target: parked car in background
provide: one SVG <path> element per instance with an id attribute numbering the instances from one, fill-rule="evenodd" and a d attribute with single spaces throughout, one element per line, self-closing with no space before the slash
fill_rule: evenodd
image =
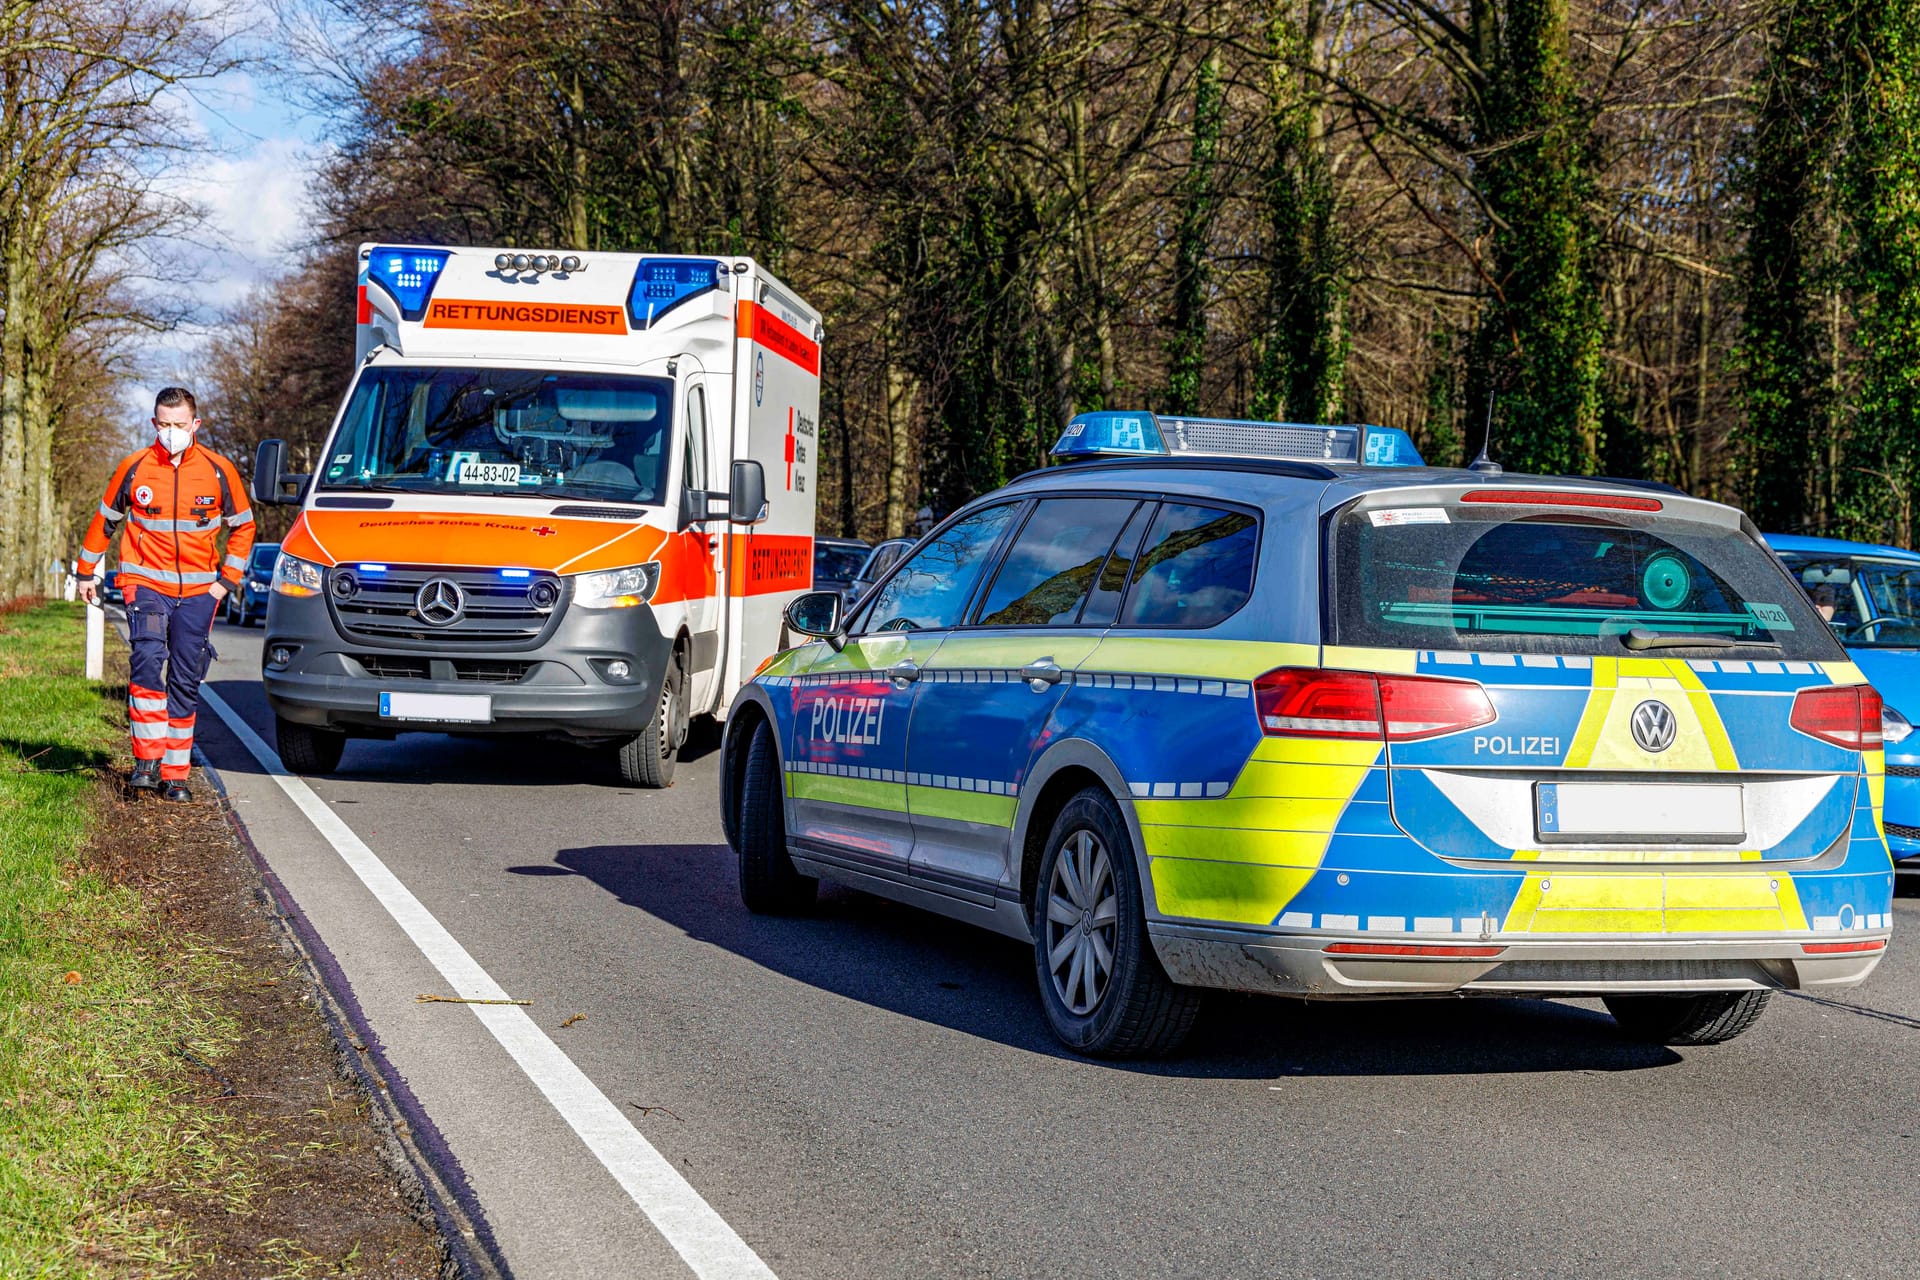
<path id="1" fill-rule="evenodd" d="M 884 577 L 914 543 L 914 539 L 906 538 L 885 539 L 871 548 L 862 564 L 842 594 L 849 603 L 857 598 L 875 582 Z"/>
<path id="2" fill-rule="evenodd" d="M 817 591 L 831 590 L 846 594 L 852 580 L 868 557 L 870 546 L 863 539 L 851 538 L 815 537 L 814 544 L 813 589 Z"/>
<path id="3" fill-rule="evenodd" d="M 1905 862 L 1904 870 L 1920 872 L 1920 741 L 1908 716 L 1920 714 L 1920 553 L 1893 547 L 1824 538 L 1769 534 L 1765 537 L 1793 573 L 1868 681 L 1882 695 L 1885 766 L 1884 824 L 1888 847 L 1896 863 Z"/>
<path id="4" fill-rule="evenodd" d="M 117 581 L 117 571 L 104 571 L 101 576 L 99 596 L 101 603 L 124 604 L 124 593 Z"/>
<path id="5" fill-rule="evenodd" d="M 272 573 L 279 549 L 279 543 L 256 543 L 252 550 L 250 561 L 241 588 L 229 594 L 225 603 L 225 619 L 232 625 L 249 626 L 264 619 L 270 594 Z"/>

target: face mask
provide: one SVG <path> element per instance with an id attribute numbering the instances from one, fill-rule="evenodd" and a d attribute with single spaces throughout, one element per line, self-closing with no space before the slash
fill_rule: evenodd
<path id="1" fill-rule="evenodd" d="M 157 436 L 159 442 L 171 455 L 178 456 L 190 445 L 193 433 L 189 427 L 165 426 L 158 429 Z"/>

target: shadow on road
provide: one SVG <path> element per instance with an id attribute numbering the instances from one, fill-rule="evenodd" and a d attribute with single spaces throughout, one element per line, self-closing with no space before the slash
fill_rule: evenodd
<path id="1" fill-rule="evenodd" d="M 591 748 L 529 734 L 406 732 L 393 739 L 350 739 L 334 776 L 349 779 L 403 781 L 412 784 L 484 785 L 490 787 L 565 786 L 596 783 L 618 789 L 612 747 Z M 275 745 L 272 721 L 259 680 L 223 679 L 207 681 L 207 686 L 243 713 L 269 746 Z M 719 727 L 696 722 L 681 753 L 682 764 L 692 764 L 720 749 Z M 260 773 L 249 754 L 221 764 L 228 772 Z"/>
<path id="2" fill-rule="evenodd" d="M 725 949 L 788 977 L 879 1008 L 1047 1056 L 1071 1058 L 1050 1035 L 1039 1008 L 1031 949 L 1022 943 L 869 895 L 823 884 L 818 907 L 807 916 L 781 918 L 752 916 L 737 900 L 733 854 L 724 846 L 607 846 L 562 849 L 551 864 L 510 867 L 509 873 L 529 877 L 584 876 L 629 905 L 673 924 L 694 938 Z M 1681 1061 L 1670 1049 L 1624 1041 L 1605 1013 L 1547 1001 L 1517 999 L 1382 1001 L 1327 1004 L 1216 992 L 1179 1059 L 1144 1063 L 1100 1063 L 1114 1069 L 1175 1077 L 1246 1078 L 1642 1070 Z"/>

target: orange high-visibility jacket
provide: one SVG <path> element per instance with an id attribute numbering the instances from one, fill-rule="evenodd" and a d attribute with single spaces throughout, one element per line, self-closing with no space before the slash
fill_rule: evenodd
<path id="1" fill-rule="evenodd" d="M 222 577 L 230 590 L 238 587 L 244 576 L 256 531 L 244 484 L 232 462 L 194 443 L 175 464 L 158 442 L 120 461 L 109 482 L 103 502 L 87 528 L 76 576 L 92 579 L 117 527 L 124 520 L 119 569 L 122 588 L 147 587 L 176 598 L 204 594 Z M 231 530 L 223 556 L 215 541 L 222 530 Z"/>

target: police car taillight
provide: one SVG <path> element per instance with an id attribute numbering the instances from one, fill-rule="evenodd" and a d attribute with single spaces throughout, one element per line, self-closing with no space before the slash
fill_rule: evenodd
<path id="1" fill-rule="evenodd" d="M 1834 687 L 1830 686 L 1803 689 L 1796 696 L 1790 716 L 1790 724 L 1793 728 L 1825 742 L 1853 751 L 1881 750 L 1883 746 L 1882 698 L 1872 687 L 1864 685 Z"/>
<path id="2" fill-rule="evenodd" d="M 1304 668 L 1279 668 L 1255 680 L 1255 702 L 1263 731 L 1270 735 L 1401 742 L 1418 740 L 1478 727 L 1496 720 L 1496 713 L 1483 686 L 1468 680 Z"/>

